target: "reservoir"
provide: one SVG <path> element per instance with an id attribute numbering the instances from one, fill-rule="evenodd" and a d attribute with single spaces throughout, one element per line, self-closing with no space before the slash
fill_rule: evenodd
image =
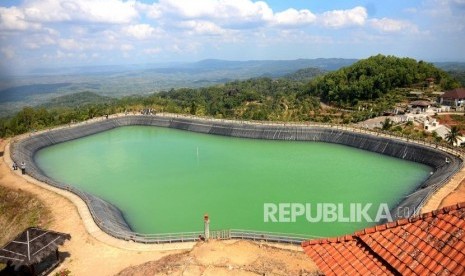
<path id="1" fill-rule="evenodd" d="M 125 126 L 44 148 L 36 153 L 35 160 L 41 170 L 49 177 L 95 195 L 118 207 L 133 230 L 142 233 L 165 233 L 199 231 L 203 229 L 203 214 L 209 213 L 211 229 L 239 229 L 324 236 L 333 236 L 351 233 L 376 223 L 366 221 L 356 222 L 308 222 L 303 215 L 294 222 L 264 222 L 264 204 L 298 203 L 315 205 L 325 203 L 334 203 L 344 206 L 344 214 L 348 215 L 351 204 L 373 204 L 367 213 L 374 219 L 380 203 L 385 203 L 392 209 L 407 195 L 416 189 L 429 175 L 431 168 L 424 165 L 341 145 L 318 142 L 259 140 L 218 136 L 152 126 Z"/>

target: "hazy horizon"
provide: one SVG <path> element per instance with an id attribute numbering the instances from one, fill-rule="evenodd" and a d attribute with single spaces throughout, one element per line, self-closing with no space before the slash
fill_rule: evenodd
<path id="1" fill-rule="evenodd" d="M 160 62 L 138 63 L 101 64 L 87 64 L 65 65 L 58 65 L 60 66 L 52 65 L 48 66 L 46 65 L 35 67 L 26 68 L 20 71 L 12 72 L 1 72 L 0 77 L 7 79 L 18 77 L 25 77 L 35 75 L 56 75 L 60 74 L 60 70 L 82 69 L 84 71 L 75 71 L 73 74 L 85 73 L 85 69 L 100 68 L 112 68 L 112 70 L 102 70 L 102 72 L 117 71 L 140 71 L 153 69 L 170 68 L 181 68 L 202 63 L 207 61 L 224 62 L 236 62 L 240 63 L 255 62 L 288 62 L 303 60 L 301 61 L 324 60 L 352 60 L 356 61 L 362 59 L 352 58 L 341 58 L 337 57 L 327 58 L 320 58 L 307 58 L 285 59 L 257 59 L 235 60 L 208 58 L 192 61 L 182 61 Z M 465 61 L 455 60 L 440 60 L 436 61 L 426 60 L 421 60 L 429 63 L 438 64 L 444 63 L 445 64 L 450 63 L 465 64 Z M 310 66 L 310 67 L 325 69 L 317 66 Z M 299 70 L 301 68 L 296 68 L 295 71 Z"/>

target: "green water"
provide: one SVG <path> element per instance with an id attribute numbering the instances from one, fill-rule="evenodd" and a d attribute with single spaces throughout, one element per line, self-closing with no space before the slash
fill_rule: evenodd
<path id="1" fill-rule="evenodd" d="M 264 222 L 264 203 L 344 203 L 344 213 L 348 212 L 350 203 L 388 203 L 391 209 L 404 196 L 410 192 L 429 175 L 430 167 L 340 145 L 312 142 L 268 141 L 215 136 L 165 128 L 136 126 L 123 127 L 52 146 L 39 151 L 35 157 L 37 164 L 50 177 L 72 185 L 102 198 L 118 207 L 122 212 L 133 230 L 143 233 L 156 233 L 198 231 L 203 229 L 203 214 L 208 213 L 211 218 L 211 229 L 250 229 L 254 230 L 331 236 L 349 233 L 373 224 L 369 222 L 342 223 L 338 222 L 330 223 L 326 222 L 310 223 L 304 217 L 300 217 L 294 222 Z M 369 214 L 374 218 L 379 208 L 370 208 Z"/>

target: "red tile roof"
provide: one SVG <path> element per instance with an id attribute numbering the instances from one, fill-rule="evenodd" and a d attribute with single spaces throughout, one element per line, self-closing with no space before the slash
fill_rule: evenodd
<path id="1" fill-rule="evenodd" d="M 444 93 L 441 97 L 445 99 L 464 99 L 465 97 L 465 88 L 458 88 L 451 90 Z"/>
<path id="2" fill-rule="evenodd" d="M 417 216 L 365 229 L 343 237 L 306 241 L 301 244 L 305 251 L 325 275 L 465 275 L 465 202 Z"/>

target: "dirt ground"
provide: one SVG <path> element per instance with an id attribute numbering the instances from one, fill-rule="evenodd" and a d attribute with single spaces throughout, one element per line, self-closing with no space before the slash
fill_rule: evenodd
<path id="1" fill-rule="evenodd" d="M 461 181 L 461 182 L 457 188 L 443 199 L 440 204 L 439 207 L 440 208 L 451 205 L 461 202 L 465 202 L 465 179 Z"/>
<path id="2" fill-rule="evenodd" d="M 465 166 L 451 178 L 449 182 L 433 194 L 422 208 L 421 213 L 425 213 L 447 206 L 462 202 L 465 202 Z"/>
<path id="3" fill-rule="evenodd" d="M 213 241 L 197 244 L 193 250 L 146 250 L 132 250 L 118 247 L 101 241 L 93 236 L 87 231 L 76 205 L 67 198 L 30 182 L 10 169 L 6 159 L 9 154 L 3 154 L 7 141 L 0 139 L 0 185 L 19 191 L 26 191 L 38 198 L 51 212 L 52 221 L 48 223 L 49 229 L 70 234 L 72 238 L 59 248 L 65 260 L 55 271 L 66 268 L 70 270 L 72 275 L 84 276 L 89 275 L 114 275 L 127 268 L 123 275 L 158 275 L 158 269 L 160 273 L 186 275 L 254 275 L 266 273 L 268 275 L 310 275 L 316 272 L 317 268 L 310 258 L 305 255 L 299 246 L 291 246 L 286 249 L 261 245 L 247 241 Z M 153 265 L 156 267 L 156 271 L 148 273 Z M 185 271 L 179 267 L 187 267 Z M 138 266 L 147 262 L 145 266 Z M 144 270 L 146 266 L 148 271 Z"/>
<path id="4" fill-rule="evenodd" d="M 189 252 L 170 255 L 159 260 L 150 262 L 139 266 L 130 267 L 120 272 L 117 276 L 150 275 L 203 275 L 207 276 L 226 275 L 320 275 L 315 265 L 303 252 L 279 249 L 265 245 L 257 244 L 246 241 L 212 241 L 206 243 L 199 243 Z"/>

